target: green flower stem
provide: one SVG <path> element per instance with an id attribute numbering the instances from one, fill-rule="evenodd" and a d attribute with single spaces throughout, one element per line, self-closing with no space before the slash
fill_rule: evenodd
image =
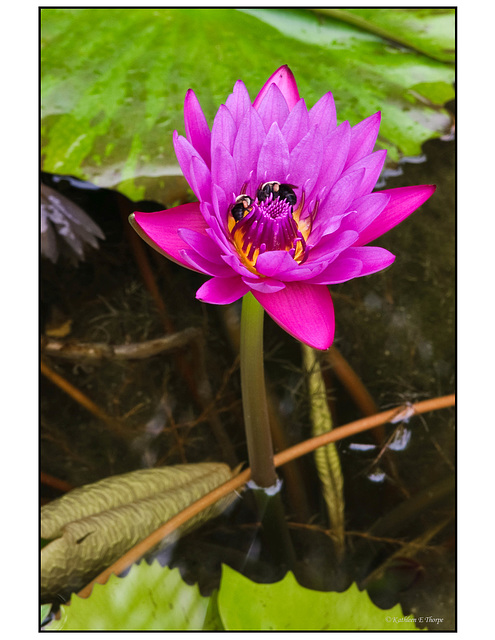
<path id="1" fill-rule="evenodd" d="M 272 559 L 276 564 L 284 565 L 298 576 L 296 561 L 296 557 L 286 519 L 285 518 L 285 513 L 280 491 L 270 496 L 264 489 L 254 488 L 252 491 L 257 505 L 258 515 L 262 525 L 261 534 L 270 552 Z"/>
<path id="2" fill-rule="evenodd" d="M 251 293 L 244 295 L 242 306 L 240 354 L 241 360 L 241 377 L 244 417 L 252 486 L 262 527 L 262 533 L 271 552 L 274 561 L 283 564 L 294 571 L 296 559 L 285 517 L 280 491 L 280 483 L 275 470 L 264 377 L 263 354 L 263 326 L 264 310 Z"/>
<path id="3" fill-rule="evenodd" d="M 240 360 L 243 406 L 249 461 L 252 474 L 252 481 L 259 487 L 265 489 L 273 486 L 278 482 L 273 461 L 273 449 L 269 421 L 264 376 L 263 353 L 263 328 L 264 310 L 250 292 L 243 297 L 241 323 Z"/>

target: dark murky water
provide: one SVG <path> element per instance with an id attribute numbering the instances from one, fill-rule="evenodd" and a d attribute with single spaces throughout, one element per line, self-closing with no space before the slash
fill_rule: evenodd
<path id="1" fill-rule="evenodd" d="M 76 486 L 141 467 L 209 460 L 235 462 L 246 461 L 236 344 L 240 304 L 225 308 L 199 304 L 194 293 L 205 279 L 154 254 L 132 232 L 126 220 L 131 211 L 164 208 L 168 203 L 132 203 L 123 196 L 68 178 L 42 175 L 42 182 L 68 197 L 86 211 L 101 228 L 107 238 L 76 267 L 62 259 L 56 264 L 41 260 L 41 313 L 43 334 L 81 342 L 136 343 L 190 327 L 199 328 L 203 341 L 144 360 L 64 360 L 42 354 L 49 366 L 98 405 L 116 424 L 110 427 L 44 377 L 41 381 L 41 470 Z M 453 487 L 455 452 L 454 411 L 444 410 L 412 418 L 406 426 L 386 425 L 387 438 L 397 431 L 393 446 L 382 456 L 372 433 L 338 443 L 345 481 L 347 553 L 344 565 L 337 568 L 320 486 L 311 455 L 298 461 L 304 480 L 302 504 L 285 493 L 286 511 L 299 562 L 300 579 L 307 587 L 341 590 L 357 579 L 380 606 L 389 607 L 400 601 L 405 612 L 444 619 L 432 629 L 454 628 L 455 551 L 454 491 Z M 357 371 L 380 409 L 454 392 L 454 342 L 455 338 L 454 265 L 455 219 L 454 142 L 432 141 L 425 146 L 426 163 L 403 165 L 403 175 L 387 179 L 386 187 L 436 182 L 437 193 L 406 222 L 387 234 L 380 243 L 398 256 L 393 266 L 384 272 L 333 287 L 337 323 L 336 346 Z M 247 497 L 237 501 L 227 514 L 182 539 L 161 558 L 181 570 L 187 581 L 198 581 L 204 594 L 217 586 L 222 561 L 258 581 L 276 581 L 284 575 L 259 536 L 255 512 Z M 265 329 L 266 373 L 288 445 L 311 437 L 300 346 L 267 318 Z M 362 416 L 324 359 L 322 360 L 336 426 Z M 48 500 L 58 493 L 43 485 L 41 496 Z M 148 266 L 161 299 L 152 294 Z M 214 436 L 219 424 L 226 434 L 221 442 Z"/>

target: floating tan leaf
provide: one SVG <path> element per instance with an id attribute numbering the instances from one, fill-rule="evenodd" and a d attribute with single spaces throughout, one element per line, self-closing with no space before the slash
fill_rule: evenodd
<path id="1" fill-rule="evenodd" d="M 202 496 L 231 478 L 233 473 L 227 465 L 220 463 L 200 463 L 137 471 L 112 477 L 76 489 L 41 508 L 41 537 L 49 539 L 56 538 L 41 550 L 41 592 L 43 601 L 49 601 L 58 595 L 65 597 L 72 591 L 79 589 L 150 533 Z M 220 514 L 236 498 L 233 492 L 193 518 L 180 529 L 179 535 Z M 170 535 L 162 542 L 162 546 L 173 541 Z"/>

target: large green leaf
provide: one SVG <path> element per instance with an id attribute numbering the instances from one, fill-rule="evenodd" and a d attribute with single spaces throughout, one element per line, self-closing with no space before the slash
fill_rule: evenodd
<path id="1" fill-rule="evenodd" d="M 302 96 L 316 99 L 330 89 L 335 97 L 339 120 L 348 120 L 353 124 L 377 111 L 382 110 L 382 120 L 378 143 L 389 150 L 389 159 L 397 160 L 399 155 L 414 156 L 421 153 L 421 145 L 427 139 L 441 135 L 449 128 L 450 116 L 440 107 L 454 97 L 454 71 L 453 67 L 404 48 L 394 46 L 379 36 L 335 19 L 318 16 L 308 12 L 283 9 L 254 9 L 246 11 L 264 21 L 292 39 L 300 42 L 296 49 L 298 55 L 304 55 L 304 71 L 296 73 Z M 307 59 L 305 51 L 311 51 Z"/>
<path id="2" fill-rule="evenodd" d="M 132 547 L 190 504 L 232 477 L 231 469 L 223 463 L 197 463 L 137 471 L 112 477 L 76 489 L 42 508 L 41 515 L 41 534 L 43 538 L 54 539 L 41 550 L 41 596 L 46 601 L 78 589 L 88 582 Z M 187 522 L 180 532 L 184 532 L 221 513 L 236 498 L 233 492 Z M 163 544 L 171 542 L 168 538 Z"/>
<path id="3" fill-rule="evenodd" d="M 390 159 L 420 154 L 422 143 L 430 137 L 439 136 L 449 128 L 450 117 L 441 106 L 453 97 L 454 67 L 403 47 L 397 47 L 375 34 L 341 21 L 303 10 L 283 9 L 64 9 L 42 9 L 41 33 L 42 47 L 42 168 L 49 172 L 72 174 L 101 186 L 116 188 L 133 199 L 151 198 L 168 205 L 186 189 L 172 147 L 172 130 L 183 131 L 182 105 L 185 93 L 190 86 L 196 91 L 210 124 L 220 103 L 224 102 L 236 79 L 243 78 L 253 98 L 268 76 L 282 64 L 289 64 L 297 78 L 301 95 L 310 106 L 324 93 L 331 89 L 335 97 L 340 121 L 348 119 L 353 124 L 380 109 L 383 115 L 379 145 L 388 148 Z"/>
<path id="4" fill-rule="evenodd" d="M 45 622 L 44 621 L 47 617 L 50 612 L 52 604 L 42 604 L 40 613 L 41 623 Z"/>
<path id="5" fill-rule="evenodd" d="M 142 562 L 133 566 L 125 579 L 112 575 L 105 585 L 96 584 L 88 599 L 73 595 L 69 605 L 60 607 L 60 616 L 44 629 L 51 631 L 144 631 L 152 630 L 175 631 L 295 631 L 341 631 L 388 630 L 401 631 L 418 630 L 411 616 L 404 616 L 400 606 L 385 610 L 374 605 L 366 593 L 359 591 L 355 583 L 343 593 L 315 591 L 300 586 L 291 572 L 282 580 L 274 584 L 257 584 L 224 564 L 220 589 L 207 598 L 200 595 L 197 585 L 189 586 L 182 579 L 178 569 L 162 568 L 156 561 L 151 565 Z"/>
<path id="6" fill-rule="evenodd" d="M 362 8 L 335 9 L 319 8 L 314 11 L 348 22 L 351 24 L 418 51 L 438 60 L 448 62 L 455 62 L 455 50 L 453 45 L 455 36 L 455 10 L 449 7 L 439 8 L 424 7 L 408 8 L 399 10 L 391 8 Z"/>
<path id="7" fill-rule="evenodd" d="M 417 630 L 412 617 L 404 617 L 400 605 L 386 611 L 374 605 L 365 592 L 360 592 L 355 584 L 343 593 L 314 591 L 300 586 L 290 572 L 283 580 L 274 584 L 257 584 L 227 566 L 223 566 L 220 588 L 209 597 L 201 597 L 197 585 L 189 586 L 182 579 L 178 569 L 162 568 L 156 561 L 151 565 L 142 562 L 132 567 L 126 578 L 111 577 L 105 585 L 96 584 L 90 596 L 85 599 L 73 595 L 68 606 L 61 606 L 60 616 L 45 628 L 49 630 L 217 630 L 237 631 L 274 630 L 330 630 Z"/>
<path id="8" fill-rule="evenodd" d="M 300 586 L 291 571 L 280 582 L 272 584 L 261 584 L 255 583 L 225 565 L 222 571 L 222 581 L 218 596 L 218 607 L 224 628 L 231 631 L 240 630 L 299 630 L 314 631 L 349 630 L 353 631 L 370 630 L 392 630 L 397 631 L 417 629 L 412 619 L 404 617 L 400 604 L 389 610 L 382 610 L 373 604 L 366 592 L 360 592 L 354 582 L 344 593 L 314 591 Z"/>
<path id="9" fill-rule="evenodd" d="M 142 561 L 139 565 L 134 565 L 126 577 L 121 579 L 113 574 L 105 585 L 96 584 L 89 598 L 84 599 L 74 595 L 71 599 L 70 606 L 62 606 L 59 618 L 45 628 L 52 631 L 92 630 L 201 630 L 210 617 L 210 598 L 201 596 L 197 585 L 189 586 L 182 579 L 178 569 L 162 568 L 156 560 L 151 566 Z"/>

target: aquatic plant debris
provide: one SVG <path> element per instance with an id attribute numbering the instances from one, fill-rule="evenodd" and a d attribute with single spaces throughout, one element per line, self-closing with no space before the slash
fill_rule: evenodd
<path id="1" fill-rule="evenodd" d="M 102 479 L 94 483 L 77 488 L 41 508 L 41 537 L 50 541 L 41 551 L 41 598 L 45 603 L 61 595 L 68 597 L 72 591 L 78 590 L 135 545 L 190 504 L 231 478 L 233 473 L 227 465 L 222 463 L 206 462 L 138 470 Z M 181 529 L 181 534 L 218 515 L 235 500 L 236 494 L 232 493 L 205 510 Z M 170 544 L 178 535 L 161 540 L 161 545 Z"/>
<path id="2" fill-rule="evenodd" d="M 288 66 L 281 66 L 266 82 L 252 104 L 244 83 L 239 79 L 224 105 L 220 106 L 210 129 L 194 91 L 187 90 L 184 109 L 186 137 L 174 132 L 173 140 L 178 162 L 198 201 L 153 213 L 136 212 L 129 218 L 133 227 L 152 247 L 181 265 L 211 277 L 197 291 L 197 299 L 214 304 L 229 304 L 251 292 L 275 322 L 295 338 L 315 348 L 325 350 L 332 344 L 335 328 L 333 305 L 328 286 L 377 272 L 389 266 L 396 258 L 388 250 L 368 244 L 401 222 L 433 194 L 435 186 L 427 185 L 372 191 L 384 165 L 386 150 L 373 151 L 382 117 L 379 111 L 352 127 L 347 120 L 338 126 L 333 95 L 328 91 L 309 111 L 299 94 L 295 78 Z"/>

